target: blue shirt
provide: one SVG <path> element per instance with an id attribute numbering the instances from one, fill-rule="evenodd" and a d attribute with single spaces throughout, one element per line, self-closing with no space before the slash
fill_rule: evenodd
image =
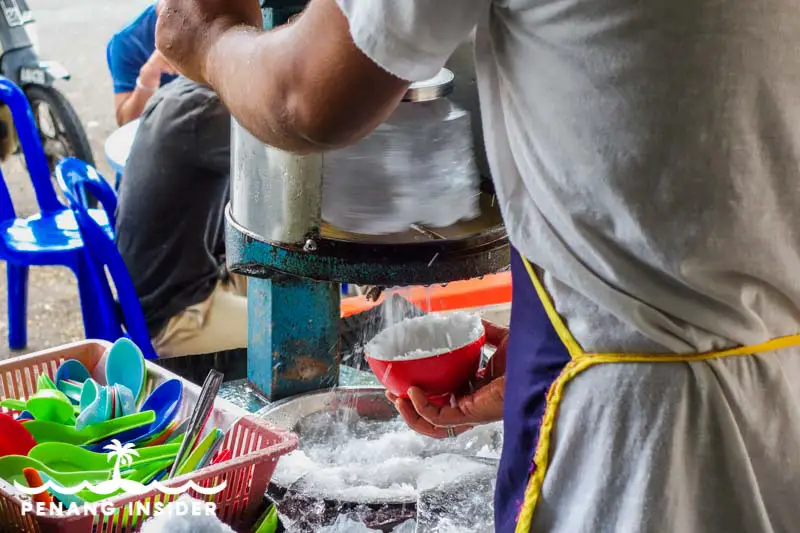
<path id="1" fill-rule="evenodd" d="M 155 5 L 151 5 L 142 12 L 136 20 L 113 36 L 107 45 L 107 60 L 113 83 L 114 94 L 134 92 L 136 83 L 141 68 L 148 60 L 155 50 L 155 32 L 157 17 Z M 161 86 L 175 79 L 174 75 L 163 75 L 161 79 Z"/>

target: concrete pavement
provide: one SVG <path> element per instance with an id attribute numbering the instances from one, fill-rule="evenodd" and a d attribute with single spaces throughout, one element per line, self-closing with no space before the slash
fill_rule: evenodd
<path id="1" fill-rule="evenodd" d="M 87 130 L 99 168 L 110 179 L 111 175 L 103 154 L 103 142 L 116 126 L 113 109 L 113 95 L 105 58 L 106 44 L 113 33 L 135 18 L 150 2 L 141 0 L 28 0 L 37 21 L 42 54 L 45 59 L 58 61 L 70 71 L 73 77 L 71 81 L 60 84 L 60 88 L 75 107 Z M 30 276 L 28 330 L 29 340 L 28 352 L 54 346 L 82 338 L 82 321 L 74 277 L 71 272 L 60 268 L 32 268 Z M 2 165 L 2 170 L 13 198 L 18 215 L 24 216 L 37 212 L 37 207 L 29 179 L 21 162 L 15 159 Z M 0 359 L 8 355 L 5 265 L 0 262 Z"/>

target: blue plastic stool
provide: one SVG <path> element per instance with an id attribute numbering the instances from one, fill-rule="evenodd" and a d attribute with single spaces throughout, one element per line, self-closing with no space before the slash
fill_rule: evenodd
<path id="1" fill-rule="evenodd" d="M 95 319 L 93 310 L 97 297 L 83 250 L 83 243 L 73 213 L 60 203 L 52 183 L 48 164 L 31 109 L 23 92 L 8 79 L 0 77 L 0 100 L 10 109 L 39 207 L 41 213 L 25 218 L 17 218 L 4 177 L 0 171 L 0 259 L 7 262 L 9 334 L 8 345 L 13 350 L 24 349 L 27 344 L 27 312 L 28 274 L 30 266 L 64 266 L 69 268 L 77 275 L 85 333 L 88 338 L 96 337 L 103 327 Z M 93 210 L 91 214 L 102 226 L 108 227 L 108 221 L 102 212 Z"/>
<path id="2" fill-rule="evenodd" d="M 147 359 L 157 359 L 157 355 L 152 345 L 139 299 L 126 266 L 116 246 L 113 233 L 100 225 L 90 213 L 82 199 L 88 193 L 95 197 L 103 207 L 109 220 L 113 223 L 117 200 L 116 195 L 109 184 L 100 176 L 94 168 L 77 159 L 69 158 L 60 162 L 56 169 L 56 177 L 73 213 L 84 242 L 84 250 L 98 297 L 98 304 L 95 311 L 103 325 L 103 338 L 112 342 L 125 335 L 138 345 Z M 107 271 L 116 289 L 118 301 L 114 296 L 106 274 Z"/>

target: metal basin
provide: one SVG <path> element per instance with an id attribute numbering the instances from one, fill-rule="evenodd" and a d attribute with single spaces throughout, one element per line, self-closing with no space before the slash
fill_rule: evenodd
<path id="1" fill-rule="evenodd" d="M 417 496 L 411 494 L 401 497 L 365 497 L 363 493 L 356 497 L 343 496 L 339 493 L 333 494 L 307 487 L 298 488 L 291 475 L 281 474 L 281 463 L 272 479 L 270 495 L 278 501 L 280 512 L 294 521 L 301 521 L 308 531 L 331 522 L 338 514 L 354 512 L 371 528 L 388 531 L 398 524 L 417 516 Z M 398 417 L 395 407 L 384 397 L 384 389 L 375 387 L 344 387 L 335 389 L 311 393 L 281 401 L 264 408 L 257 414 L 270 423 L 296 432 L 300 439 L 300 450 L 304 450 L 304 433 L 306 446 L 311 439 L 303 422 L 324 413 L 336 414 L 345 413 L 350 417 L 356 417 L 369 423 L 373 421 L 384 422 L 395 431 L 397 426 L 390 423 Z M 430 439 L 431 448 L 424 451 L 420 456 L 441 454 L 462 456 L 465 463 L 473 462 L 496 468 L 496 460 L 468 456 L 468 451 L 457 449 L 457 441 L 437 441 Z M 498 439 L 502 439 L 501 431 L 487 428 L 486 434 L 481 433 L 481 443 L 485 438 L 493 447 L 499 445 Z M 450 453 L 447 442 L 452 442 L 454 449 Z"/>

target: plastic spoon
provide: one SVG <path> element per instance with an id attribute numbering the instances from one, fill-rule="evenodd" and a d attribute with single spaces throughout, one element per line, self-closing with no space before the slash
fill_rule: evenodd
<path id="1" fill-rule="evenodd" d="M 141 442 L 155 437 L 169 426 L 177 415 L 180 409 L 183 397 L 183 383 L 177 379 L 171 379 L 160 384 L 147 398 L 142 405 L 141 411 L 153 410 L 156 414 L 156 419 L 152 424 L 126 432 L 115 437 L 122 443 L 135 442 Z"/>
<path id="2" fill-rule="evenodd" d="M 125 480 L 145 485 L 170 466 L 173 460 L 162 460 L 164 461 L 153 462 L 129 472 L 122 476 Z M 77 496 L 87 502 L 93 503 L 112 498 L 124 493 L 122 489 L 109 494 L 97 494 L 88 489 L 83 491 L 78 492 Z"/>
<path id="3" fill-rule="evenodd" d="M 57 388 L 52 379 L 46 374 L 40 374 L 37 379 L 37 391 L 40 391 L 48 389 L 57 389 Z"/>
<path id="4" fill-rule="evenodd" d="M 213 432 L 216 432 L 216 437 L 211 446 L 204 454 L 195 469 L 198 470 L 202 469 L 210 464 L 211 461 L 221 446 L 225 436 L 224 432 L 218 429 L 214 429 Z"/>
<path id="5" fill-rule="evenodd" d="M 106 422 L 112 418 L 112 400 L 110 397 L 110 388 L 104 387 L 100 388 L 96 395 L 88 405 L 83 406 L 94 393 L 94 390 L 92 386 L 87 385 L 84 389 L 81 400 L 82 410 L 75 423 L 75 430 L 80 431 L 91 426 Z"/>
<path id="6" fill-rule="evenodd" d="M 101 388 L 99 384 L 95 380 L 90 378 L 83 385 L 79 405 L 81 411 L 85 410 L 97 397 Z"/>
<path id="7" fill-rule="evenodd" d="M 121 383 L 113 386 L 115 390 L 115 395 L 117 402 L 117 406 L 116 417 L 129 415 L 137 412 L 136 404 L 136 400 L 132 391 Z M 157 417 L 158 415 L 157 409 L 147 408 L 143 408 L 138 411 L 144 411 L 151 410 L 156 411 Z"/>
<path id="8" fill-rule="evenodd" d="M 64 472 L 95 471 L 112 471 L 112 466 L 108 459 L 108 454 L 88 451 L 78 446 L 53 442 L 36 445 L 29 453 L 28 456 L 39 461 L 55 471 Z M 124 470 L 135 469 L 142 465 L 155 461 L 174 459 L 179 450 L 180 444 L 173 444 L 135 449 L 135 454 L 131 457 L 132 461 Z"/>
<path id="9" fill-rule="evenodd" d="M 23 400 L 11 399 L 7 399 L 0 402 L 0 406 L 14 411 L 25 411 L 27 403 Z"/>
<path id="10" fill-rule="evenodd" d="M 211 463 L 211 465 L 216 465 L 227 461 L 232 458 L 232 454 L 231 450 L 227 449 L 222 449 L 214 458 Z"/>
<path id="11" fill-rule="evenodd" d="M 0 402 L 0 406 L 16 411 L 28 411 L 33 418 L 51 421 L 63 424 L 71 423 L 74 415 L 73 405 L 66 396 L 58 390 L 45 388 L 40 390 L 26 401 L 18 400 L 6 400 Z"/>
<path id="12" fill-rule="evenodd" d="M 108 390 L 110 401 L 110 418 L 118 418 L 119 416 L 120 405 L 118 401 L 117 394 L 118 389 L 116 385 L 108 386 Z"/>
<path id="13" fill-rule="evenodd" d="M 42 471 L 38 471 L 44 483 L 50 482 L 50 487 L 49 492 L 64 506 L 68 508 L 72 506 L 80 507 L 86 502 L 76 494 L 65 494 L 61 489 L 68 487 L 79 486 L 77 485 L 71 485 L 60 482 L 52 478 L 46 473 Z"/>
<path id="14" fill-rule="evenodd" d="M 169 443 L 176 441 L 181 438 L 185 435 L 191 421 L 191 419 L 187 418 L 180 422 L 167 439 L 166 442 Z"/>
<path id="15" fill-rule="evenodd" d="M 0 458 L 0 477 L 10 483 L 17 482 L 24 485 L 23 468 L 33 468 L 41 473 L 45 473 L 64 487 L 79 486 L 84 480 L 93 483 L 110 479 L 112 469 L 109 467 L 101 471 L 87 471 L 61 472 L 38 460 L 28 456 L 11 455 Z"/>
<path id="16" fill-rule="evenodd" d="M 167 444 L 180 444 L 184 439 L 185 435 L 180 435 L 175 439 L 168 442 L 166 438 L 171 431 L 168 429 L 163 432 L 152 439 L 139 441 L 133 444 L 139 449 Z M 105 446 L 118 439 L 109 439 L 82 446 L 85 448 L 95 452 L 102 452 Z"/>
<path id="17" fill-rule="evenodd" d="M 204 438 L 200 442 L 179 467 L 176 472 L 175 477 L 190 473 L 196 470 L 204 457 L 210 450 L 218 439 L 221 432 L 220 430 L 215 428 Z"/>
<path id="18" fill-rule="evenodd" d="M 7 414 L 0 413 L 0 457 L 8 455 L 27 455 L 31 448 L 36 445 L 36 441 L 28 429 L 23 426 L 23 424 Z"/>
<path id="19" fill-rule="evenodd" d="M 67 397 L 60 391 L 53 389 L 43 389 L 32 396 L 26 403 L 26 410 L 31 413 L 36 420 L 47 421 L 66 425 L 74 423 L 74 412 L 73 405 Z"/>
<path id="20" fill-rule="evenodd" d="M 74 404 L 79 404 L 83 389 L 84 384 L 69 380 L 60 380 L 57 385 L 58 390 L 65 394 Z"/>
<path id="21" fill-rule="evenodd" d="M 54 381 L 57 385 L 61 381 L 71 381 L 79 384 L 83 384 L 92 376 L 84 364 L 77 360 L 67 360 L 61 364 L 57 370 Z"/>
<path id="22" fill-rule="evenodd" d="M 106 381 L 107 385 L 123 384 L 133 393 L 134 398 L 138 400 L 143 390 L 146 374 L 145 360 L 139 348 L 130 340 L 126 338 L 121 338 L 110 348 L 105 365 Z"/>
<path id="23" fill-rule="evenodd" d="M 73 501 L 77 505 L 81 505 L 85 502 L 93 503 L 115 497 L 123 493 L 123 489 L 111 494 L 95 494 L 91 489 L 87 489 L 80 491 L 75 495 L 65 494 L 66 490 L 81 485 L 79 480 L 76 484 L 74 481 L 64 482 L 63 478 L 60 480 L 40 471 L 43 479 L 50 479 L 55 483 L 56 487 L 51 487 L 50 492 L 58 498 L 63 503 L 68 507 Z M 161 472 L 168 468 L 171 463 L 170 461 L 163 460 L 158 462 L 154 462 L 122 476 L 126 480 L 141 484 L 146 485 L 156 477 Z M 104 481 L 108 481 L 108 478 L 103 479 L 87 480 L 92 484 L 96 486 L 100 484 Z M 84 473 L 78 473 L 72 475 L 82 474 Z"/>
<path id="24" fill-rule="evenodd" d="M 122 432 L 152 423 L 155 419 L 155 414 L 152 410 L 110 420 L 97 424 L 91 425 L 79 430 L 72 426 L 65 426 L 46 421 L 33 420 L 22 422 L 23 426 L 27 429 L 38 443 L 51 442 L 62 442 L 77 445 L 91 444 Z"/>
<path id="25" fill-rule="evenodd" d="M 253 530 L 253 533 L 276 533 L 278 529 L 279 519 L 277 508 L 273 503 L 258 521 L 256 526 Z"/>
<path id="26" fill-rule="evenodd" d="M 43 486 L 44 484 L 38 472 L 32 468 L 23 468 L 23 474 L 28 486 L 31 488 L 38 488 Z M 43 504 L 48 507 L 54 502 L 49 492 L 44 491 L 32 496 L 34 502 Z"/>
<path id="27" fill-rule="evenodd" d="M 146 446 L 158 445 L 162 444 L 167 443 L 170 438 L 179 425 L 175 422 L 174 422 L 160 433 L 149 439 L 143 439 L 140 443 L 141 445 Z"/>
<path id="28" fill-rule="evenodd" d="M 87 368 L 80 361 L 74 360 L 66 360 L 57 370 L 55 378 L 56 388 L 66 395 L 73 403 L 78 404 L 80 400 L 84 383 L 90 379 L 90 374 Z"/>

